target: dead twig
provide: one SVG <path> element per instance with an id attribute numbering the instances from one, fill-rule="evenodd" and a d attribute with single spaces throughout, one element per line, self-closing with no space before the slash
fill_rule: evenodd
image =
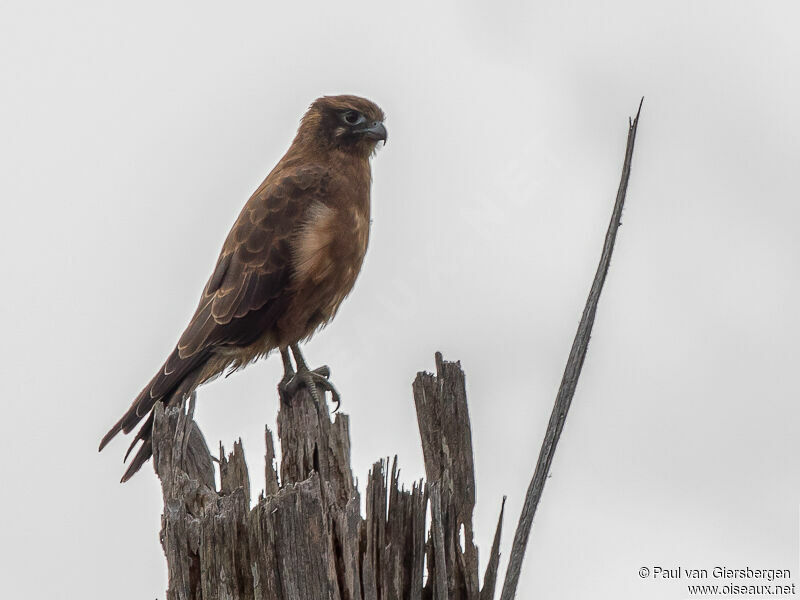
<path id="1" fill-rule="evenodd" d="M 528 488 L 513 543 L 500 600 L 513 600 L 516 590 L 533 520 L 553 458 L 577 384 L 585 358 L 600 296 L 608 270 L 625 200 L 639 118 L 644 97 L 642 98 L 635 119 L 630 120 L 625 157 L 615 205 L 605 239 L 602 254 L 572 347 L 542 445 L 535 471 Z"/>

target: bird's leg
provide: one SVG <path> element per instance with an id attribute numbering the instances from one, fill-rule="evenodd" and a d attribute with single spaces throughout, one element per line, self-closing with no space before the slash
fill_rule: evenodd
<path id="1" fill-rule="evenodd" d="M 333 385 L 328 379 L 330 375 L 330 370 L 326 365 L 313 370 L 309 369 L 297 344 L 292 344 L 290 347 L 297 366 L 297 371 L 285 385 L 285 389 L 292 392 L 296 390 L 299 385 L 305 384 L 315 401 L 320 402 L 316 387 L 318 386 L 331 393 L 333 401 L 336 405 L 334 412 L 338 409 L 341 401 L 339 393 Z M 284 359 L 284 365 L 288 358 L 288 351 Z"/>
<path id="2" fill-rule="evenodd" d="M 330 377 L 330 368 L 326 365 L 313 369 L 309 369 L 301 352 L 297 343 L 290 346 L 295 359 L 298 366 L 298 370 L 305 369 L 316 375 L 320 376 L 326 379 Z M 328 389 L 326 385 L 322 384 L 327 389 Z"/>
<path id="3" fill-rule="evenodd" d="M 278 385 L 278 390 L 282 401 L 286 402 L 288 399 L 288 387 L 295 375 L 295 371 L 291 361 L 288 348 L 280 348 L 280 351 L 284 368 L 284 375 Z"/>

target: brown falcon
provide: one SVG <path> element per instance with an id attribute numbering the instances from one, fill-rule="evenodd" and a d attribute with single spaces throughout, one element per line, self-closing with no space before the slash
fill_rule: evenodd
<path id="1" fill-rule="evenodd" d="M 330 391 L 338 406 L 339 395 L 328 380 L 328 368 L 309 370 L 297 345 L 333 318 L 344 298 L 349 294 L 359 273 L 367 247 L 370 221 L 371 158 L 379 141 L 388 139 L 382 110 L 372 102 L 354 95 L 321 97 L 313 103 L 303 117 L 291 147 L 244 206 L 225 241 L 215 267 L 192 318 L 166 362 L 101 441 L 100 450 L 120 431 L 128 433 L 146 416 L 126 455 L 126 459 L 139 440 L 142 444 L 121 480 L 126 481 L 152 456 L 151 439 L 155 403 L 176 404 L 202 384 L 228 371 L 239 369 L 279 348 L 286 371 L 279 387 L 283 392 L 305 384 L 317 399 L 316 385 Z M 291 363 L 289 348 L 295 358 L 296 370 Z"/>

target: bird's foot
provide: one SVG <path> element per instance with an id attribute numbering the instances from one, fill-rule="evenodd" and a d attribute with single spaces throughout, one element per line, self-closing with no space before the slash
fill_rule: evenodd
<path id="1" fill-rule="evenodd" d="M 290 346 L 297 365 L 297 371 L 293 368 L 290 358 L 288 348 L 282 348 L 281 352 L 284 368 L 284 375 L 278 386 L 280 397 L 283 402 L 288 402 L 290 397 L 295 393 L 301 385 L 305 385 L 314 400 L 319 404 L 321 400 L 317 387 L 330 392 L 333 400 L 336 405 L 333 412 L 338 411 L 341 401 L 340 394 L 329 380 L 330 370 L 328 366 L 323 366 L 312 370 L 308 367 L 296 343 Z"/>
<path id="2" fill-rule="evenodd" d="M 337 411 L 341 403 L 341 399 L 340 395 L 333 384 L 329 380 L 330 370 L 327 366 L 323 366 L 316 369 L 311 370 L 306 367 L 301 367 L 289 378 L 284 377 L 279 386 L 283 398 L 286 399 L 294 395 L 301 386 L 305 386 L 311 395 L 317 403 L 321 403 L 322 400 L 319 395 L 318 388 L 331 393 L 332 399 L 336 406 L 333 412 Z"/>

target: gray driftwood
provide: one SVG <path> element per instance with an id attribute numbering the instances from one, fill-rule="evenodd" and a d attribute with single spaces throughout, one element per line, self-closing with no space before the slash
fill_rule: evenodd
<path id="1" fill-rule="evenodd" d="M 475 484 L 470 427 L 463 374 L 458 363 L 445 362 L 436 354 L 437 375 L 419 373 L 413 385 L 428 482 L 418 481 L 406 490 L 399 482 L 397 462 L 377 461 L 367 477 L 364 517 L 360 512 L 361 500 L 350 466 L 349 418 L 339 413 L 332 422 L 326 402 L 319 405 L 302 389 L 280 407 L 276 425 L 281 448 L 280 465 L 276 460 L 272 432 L 266 429 L 266 489 L 251 509 L 249 476 L 241 443 L 237 441 L 228 455 L 221 446 L 218 459 L 212 458 L 202 434 L 193 419 L 194 397 L 181 407 L 156 408 L 153 440 L 155 469 L 162 483 L 164 506 L 161 537 L 169 568 L 168 600 L 254 599 L 265 600 L 492 600 L 499 556 L 499 525 L 488 562 L 485 589 L 479 588 L 478 553 L 473 543 L 472 515 L 475 503 Z M 219 487 L 215 484 L 214 459 L 219 462 Z"/>

